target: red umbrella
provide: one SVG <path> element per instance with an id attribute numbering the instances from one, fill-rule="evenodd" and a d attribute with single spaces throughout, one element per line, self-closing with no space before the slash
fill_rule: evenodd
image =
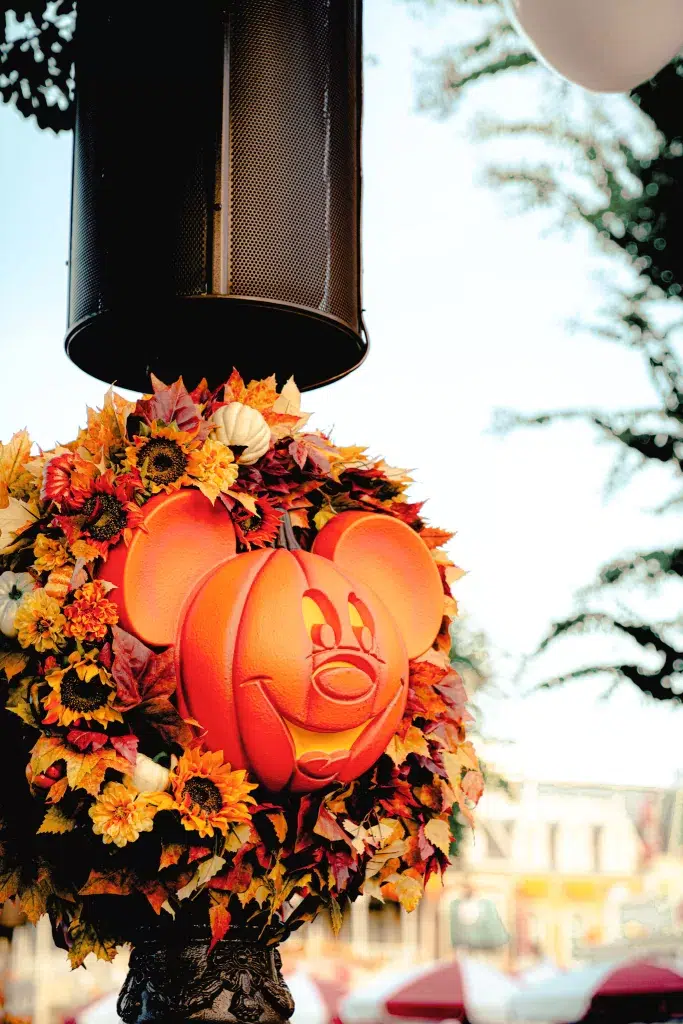
<path id="1" fill-rule="evenodd" d="M 670 968 L 659 966 L 647 960 L 637 960 L 626 963 L 594 965 L 557 976 L 523 990 L 511 1002 L 512 1019 L 560 1024 L 567 1022 L 604 1020 L 653 1022 L 669 1020 L 673 1016 L 683 1013 L 683 976 Z"/>
<path id="2" fill-rule="evenodd" d="M 439 1021 L 448 1019 L 465 1020 L 465 998 L 463 976 L 459 965 L 455 960 L 438 967 L 397 990 L 385 1003 L 387 1013 L 397 1017 Z"/>

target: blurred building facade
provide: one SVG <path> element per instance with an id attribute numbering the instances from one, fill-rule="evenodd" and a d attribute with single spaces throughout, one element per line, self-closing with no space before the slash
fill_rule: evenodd
<path id="1" fill-rule="evenodd" d="M 335 947 L 346 965 L 373 969 L 386 962 L 412 962 L 448 956 L 459 949 L 475 952 L 507 970 L 526 970 L 546 960 L 564 966 L 626 950 L 683 953 L 683 790 L 661 790 L 520 780 L 504 788 L 489 788 L 478 809 L 476 832 L 466 832 L 459 859 L 448 872 L 443 884 L 432 884 L 416 913 L 406 915 L 396 904 L 361 898 L 348 914 L 338 941 L 333 944 L 328 924 L 322 918 L 297 939 L 302 954 L 320 962 L 329 961 Z"/>

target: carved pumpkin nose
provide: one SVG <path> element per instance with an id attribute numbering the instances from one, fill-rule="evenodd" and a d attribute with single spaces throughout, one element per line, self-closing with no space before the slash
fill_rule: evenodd
<path id="1" fill-rule="evenodd" d="M 325 663 L 313 673 L 313 677 L 318 689 L 325 695 L 338 700 L 354 700 L 366 696 L 373 687 L 374 680 L 363 668 L 343 660 L 333 660 Z"/>

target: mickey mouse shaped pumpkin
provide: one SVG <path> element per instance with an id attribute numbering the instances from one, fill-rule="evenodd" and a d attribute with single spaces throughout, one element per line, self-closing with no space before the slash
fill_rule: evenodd
<path id="1" fill-rule="evenodd" d="M 379 513 L 343 512 L 318 533 L 311 552 L 281 548 L 260 550 L 217 559 L 212 568 L 195 571 L 187 557 L 177 556 L 185 574 L 185 603 L 179 608 L 177 571 L 173 588 L 167 587 L 161 563 L 151 577 L 152 552 L 160 542 L 169 551 L 162 515 L 159 532 L 148 528 L 135 538 L 122 564 L 106 565 L 103 573 L 119 587 L 111 594 L 118 600 L 123 624 L 136 633 L 136 609 L 156 606 L 167 635 L 156 635 L 156 644 L 173 642 L 167 631 L 172 620 L 177 621 L 175 643 L 181 713 L 198 720 L 206 731 L 202 741 L 211 749 L 221 750 L 234 768 L 249 768 L 267 789 L 305 792 L 358 777 L 377 760 L 398 728 L 406 703 L 410 660 L 429 649 L 439 631 L 443 610 L 443 590 L 438 570 L 420 536 L 398 520 Z M 192 534 L 193 545 L 202 546 L 202 529 L 208 529 L 208 548 L 221 542 L 215 520 L 200 527 L 192 509 L 176 506 L 166 525 L 178 537 Z M 228 520 L 226 544 L 235 544 Z M 181 520 L 186 517 L 193 530 L 184 531 Z"/>

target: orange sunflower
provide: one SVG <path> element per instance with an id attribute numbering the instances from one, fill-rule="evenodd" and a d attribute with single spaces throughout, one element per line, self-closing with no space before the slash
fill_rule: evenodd
<path id="1" fill-rule="evenodd" d="M 190 486 L 194 482 L 187 474 L 191 454 L 202 442 L 194 434 L 178 429 L 176 425 L 166 426 L 152 425 L 150 436 L 134 436 L 132 445 L 126 448 L 126 457 L 128 466 L 139 474 L 145 489 L 154 494 L 164 491 L 168 493 L 178 489 L 182 486 Z"/>
<path id="2" fill-rule="evenodd" d="M 46 674 L 45 678 L 52 691 L 42 700 L 47 714 L 43 721 L 45 725 L 69 726 L 80 720 L 94 721 L 106 727 L 108 722 L 123 722 L 123 717 L 112 706 L 116 694 L 107 671 L 97 663 L 98 651 L 92 650 L 83 656 L 77 651 L 70 654 L 66 668 L 54 669 Z"/>
<path id="3" fill-rule="evenodd" d="M 112 471 L 108 470 L 93 481 L 88 493 L 74 514 L 56 516 L 51 524 L 62 529 L 70 544 L 83 539 L 104 558 L 109 549 L 122 538 L 129 543 L 133 529 L 142 523 L 143 516 L 140 508 L 133 500 L 140 487 L 140 481 L 130 473 L 116 477 Z"/>
<path id="4" fill-rule="evenodd" d="M 276 509 L 268 499 L 264 497 L 255 498 L 256 510 L 255 514 L 242 505 L 236 505 L 232 511 L 233 522 L 238 539 L 248 549 L 255 547 L 263 547 L 273 543 L 278 534 L 282 518 L 282 513 Z"/>
<path id="5" fill-rule="evenodd" d="M 153 801 L 160 810 L 175 810 L 179 813 L 185 829 L 197 831 L 201 838 L 213 837 L 215 830 L 227 835 L 232 824 L 251 822 L 249 806 L 256 803 L 249 793 L 257 787 L 246 781 L 246 770 L 231 771 L 231 765 L 223 763 L 223 751 L 202 753 L 198 748 L 191 748 L 183 754 L 171 776 L 171 793 L 152 794 L 148 798 Z"/>

